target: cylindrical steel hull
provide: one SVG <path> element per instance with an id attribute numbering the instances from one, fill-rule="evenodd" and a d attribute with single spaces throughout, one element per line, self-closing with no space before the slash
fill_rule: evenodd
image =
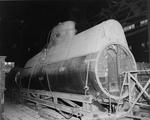
<path id="1" fill-rule="evenodd" d="M 21 75 L 20 81 L 23 87 L 29 89 L 48 90 L 60 92 L 72 93 L 79 94 L 85 94 L 85 93 L 94 95 L 96 97 L 98 96 L 102 98 L 107 98 L 120 99 L 120 93 L 123 79 L 122 74 L 123 72 L 132 70 L 136 70 L 136 64 L 134 58 L 131 53 L 129 49 L 124 35 L 123 30 L 119 23 L 113 20 L 111 20 L 103 23 L 86 31 L 76 35 L 70 40 L 65 40 L 64 42 L 44 51 L 42 51 L 27 62 L 25 69 Z"/>

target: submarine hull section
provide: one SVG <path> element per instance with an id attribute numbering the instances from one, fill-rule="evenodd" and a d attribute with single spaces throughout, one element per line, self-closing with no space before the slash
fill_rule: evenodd
<path id="1" fill-rule="evenodd" d="M 111 44 L 107 46 L 106 45 L 103 51 L 99 52 L 92 53 L 85 56 L 78 57 L 63 61 L 58 62 L 51 64 L 43 64 L 43 66 L 39 68 L 38 72 L 34 73 L 34 71 L 38 71 L 35 65 L 32 69 L 33 73 L 26 76 L 24 76 L 20 79 L 22 84 L 24 88 L 41 90 L 45 90 L 59 92 L 71 93 L 80 94 L 90 94 L 96 97 L 96 96 L 100 96 L 102 98 L 106 98 L 110 97 L 115 99 L 119 98 L 122 84 L 124 79 L 123 72 L 128 71 L 135 69 L 135 63 L 132 55 L 128 49 L 127 49 L 123 46 L 119 44 Z M 127 92 L 125 89 L 123 92 Z"/>
<path id="2" fill-rule="evenodd" d="M 90 94 L 95 96 L 95 97 L 99 96 L 101 98 L 106 98 L 120 99 L 120 93 L 123 81 L 123 73 L 127 71 L 131 71 L 136 70 L 136 64 L 133 56 L 128 47 L 126 39 L 121 25 L 117 21 L 113 20 L 108 20 L 94 27 L 80 33 L 72 36 L 64 35 L 64 30 L 62 36 L 58 34 L 54 34 L 54 43 L 49 43 L 48 48 L 44 49 L 33 57 L 27 62 L 21 75 L 21 79 L 17 79 L 20 80 L 24 88 L 31 89 L 46 90 L 60 92 L 80 94 Z M 128 96 L 123 94 L 127 92 L 125 88 L 122 93 L 121 98 Z M 67 31 L 66 34 L 69 32 L 71 31 Z"/>
<path id="3" fill-rule="evenodd" d="M 47 65 L 43 65 L 44 68 L 42 68 L 35 74 L 31 76 L 32 75 L 25 76 L 21 78 L 21 82 L 23 86 L 23 88 L 28 88 L 32 89 L 53 91 L 69 93 L 80 94 L 85 94 L 86 81 L 87 83 L 88 81 L 87 85 L 89 88 L 88 92 L 93 93 L 97 90 L 98 86 L 96 83 L 94 83 L 93 79 L 96 79 L 94 71 L 92 68 L 91 64 L 89 65 L 89 69 L 87 72 L 88 63 L 85 62 L 86 56 L 82 57 L 79 57 L 64 61 L 56 63 L 57 64 Z M 51 73 L 50 73 L 46 71 L 51 71 Z M 87 75 L 88 73 L 88 77 L 87 79 Z M 53 67 L 53 71 L 52 69 Z M 29 84 L 30 82 L 30 86 Z M 36 70 L 36 67 L 35 68 Z"/>

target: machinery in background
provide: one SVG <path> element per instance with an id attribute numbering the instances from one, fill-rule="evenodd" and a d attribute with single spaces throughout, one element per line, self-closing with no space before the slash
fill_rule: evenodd
<path id="1" fill-rule="evenodd" d="M 5 84 L 5 73 L 7 73 L 14 67 L 14 63 L 12 62 L 5 62 L 5 60 L 6 56 L 0 56 L 0 119 L 2 119 L 2 114 L 4 111 L 4 98 Z"/>
<path id="2" fill-rule="evenodd" d="M 149 70 L 137 70 L 137 66 L 133 56 L 129 49 L 122 27 L 116 20 L 108 20 L 94 27 L 80 33 L 76 35 L 75 23 L 71 21 L 58 24 L 53 30 L 50 36 L 50 41 L 47 47 L 28 61 L 23 69 L 17 72 L 15 79 L 11 79 L 19 86 L 20 99 L 26 103 L 35 107 L 39 110 L 39 114 L 47 118 L 60 119 L 68 119 L 95 120 L 99 119 L 100 120 L 137 119 L 148 120 L 149 116 L 150 100 L 149 90 L 150 80 L 148 77 L 145 83 L 141 84 L 139 80 L 145 71 L 149 72 Z"/>

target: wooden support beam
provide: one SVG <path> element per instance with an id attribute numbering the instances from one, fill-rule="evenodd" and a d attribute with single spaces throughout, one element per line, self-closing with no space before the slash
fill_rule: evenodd
<path id="1" fill-rule="evenodd" d="M 146 92 L 146 90 L 150 83 L 150 78 L 148 81 L 144 87 L 143 87 L 135 77 L 130 74 L 129 73 L 130 79 L 131 77 L 133 81 L 134 79 L 134 81 L 138 87 L 139 87 L 141 91 L 140 93 L 142 96 L 143 92 L 146 96 L 147 97 L 150 99 L 150 95 Z"/>
<path id="2" fill-rule="evenodd" d="M 54 97 L 58 98 L 67 99 L 80 102 L 92 103 L 93 98 L 92 95 L 83 95 L 68 93 L 59 92 L 45 91 L 39 90 L 35 90 L 29 89 L 31 90 L 23 89 L 20 91 L 23 93 L 31 93 L 43 95 L 48 96 Z"/>

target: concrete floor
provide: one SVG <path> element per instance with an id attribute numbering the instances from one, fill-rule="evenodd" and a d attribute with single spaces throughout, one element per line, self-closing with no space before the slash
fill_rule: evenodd
<path id="1" fill-rule="evenodd" d="M 38 114 L 38 112 L 26 106 L 20 104 L 10 103 L 5 103 L 4 108 L 4 112 L 3 114 L 4 120 L 47 120 L 43 118 L 41 118 Z"/>

